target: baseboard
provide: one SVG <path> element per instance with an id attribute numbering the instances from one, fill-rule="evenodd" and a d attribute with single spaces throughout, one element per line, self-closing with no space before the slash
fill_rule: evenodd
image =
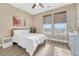
<path id="1" fill-rule="evenodd" d="M 61 42 L 66 43 L 68 43 L 68 41 L 63 40 L 59 40 L 51 39 L 47 39 L 49 40 Z"/>

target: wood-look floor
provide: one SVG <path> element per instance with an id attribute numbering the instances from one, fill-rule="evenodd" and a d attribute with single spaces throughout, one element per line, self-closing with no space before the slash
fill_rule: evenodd
<path id="1" fill-rule="evenodd" d="M 50 41 L 46 41 L 46 43 L 38 46 L 34 54 L 34 56 L 70 56 L 71 55 L 71 51 L 67 44 L 68 43 L 64 43 L 52 41 L 48 40 Z M 14 46 L 4 49 L 0 48 L 0 56 L 28 56 L 28 54 L 25 50 L 25 49 L 22 48 L 17 45 L 12 45 Z"/>

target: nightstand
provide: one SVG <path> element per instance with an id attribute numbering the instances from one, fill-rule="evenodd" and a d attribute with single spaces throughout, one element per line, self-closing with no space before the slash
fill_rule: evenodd
<path id="1" fill-rule="evenodd" d="M 11 37 L 5 37 L 7 38 L 3 38 L 2 41 L 2 48 L 7 48 L 13 46 L 13 43 Z"/>

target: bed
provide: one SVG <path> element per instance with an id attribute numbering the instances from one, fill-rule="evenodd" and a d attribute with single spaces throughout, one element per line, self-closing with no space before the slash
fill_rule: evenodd
<path id="1" fill-rule="evenodd" d="M 47 39 L 45 35 L 43 34 L 33 33 L 29 33 L 29 31 L 25 29 L 13 29 L 12 32 L 12 41 L 16 43 L 23 48 L 26 49 L 26 50 L 29 54 L 30 55 L 32 56 L 38 45 L 44 43 L 45 40 Z"/>

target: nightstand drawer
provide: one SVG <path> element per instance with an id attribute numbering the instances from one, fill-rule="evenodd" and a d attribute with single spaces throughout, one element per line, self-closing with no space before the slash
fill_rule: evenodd
<path id="1" fill-rule="evenodd" d="M 7 48 L 13 46 L 13 43 L 11 37 L 6 37 L 8 38 L 3 38 L 2 41 L 2 48 Z"/>

